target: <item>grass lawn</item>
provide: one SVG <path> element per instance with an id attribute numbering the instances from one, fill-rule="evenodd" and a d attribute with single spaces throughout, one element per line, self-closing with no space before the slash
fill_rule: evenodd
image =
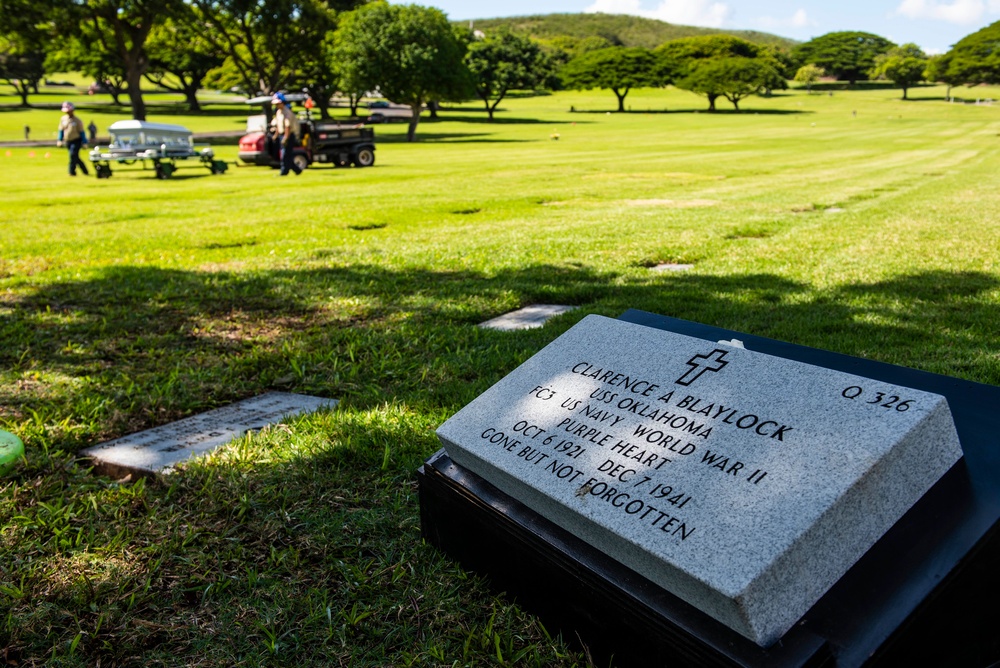
<path id="1" fill-rule="evenodd" d="M 469 575 L 420 540 L 414 469 L 439 446 L 433 430 L 446 418 L 589 312 L 613 316 L 634 308 L 986 383 L 1000 384 L 1000 106 L 945 103 L 943 87 L 912 89 L 907 103 L 891 90 L 807 94 L 798 90 L 742 101 L 743 113 L 704 113 L 705 100 L 681 91 L 635 91 L 625 100 L 632 113 L 616 114 L 610 91 L 506 99 L 494 124 L 475 103 L 460 105 L 420 124 L 417 143 L 405 143 L 405 125 L 378 126 L 374 168 L 317 168 L 279 180 L 269 169 L 237 167 L 218 177 L 192 162 L 163 182 L 147 171 L 119 169 L 110 180 L 66 176 L 66 153 L 54 148 L 0 148 L 3 230 L 0 236 L 0 427 L 24 438 L 28 460 L 0 482 L 0 643 L 18 665 L 351 665 L 586 665 L 586 660 L 508 599 L 491 596 L 481 578 Z M 90 475 L 75 453 L 96 443 L 268 391 L 291 391 L 341 399 L 338 410 L 291 421 L 246 438 L 164 480 L 126 484 Z M 212 104 L 200 116 L 182 113 L 175 97 L 153 98 L 149 120 L 182 123 L 197 132 L 242 128 L 247 110 L 238 104 Z M 539 301 L 581 307 L 532 332 L 481 331 L 477 322 Z M 20 139 L 26 123 L 40 139 L 59 121 L 57 107 L 25 111 L 0 106 L 0 139 Z M 80 99 L 83 121 L 101 112 L 100 128 L 129 114 Z M 666 262 L 694 264 L 688 272 L 653 272 L 649 267 Z M 960 90 L 956 95 L 1000 98 L 997 89 Z M 37 103 L 60 102 L 62 93 L 46 90 Z M 235 161 L 236 146 L 221 144 L 216 153 Z"/>

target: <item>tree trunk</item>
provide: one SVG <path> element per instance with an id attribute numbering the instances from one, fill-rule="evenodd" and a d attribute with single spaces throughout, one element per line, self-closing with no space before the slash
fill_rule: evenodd
<path id="1" fill-rule="evenodd" d="M 190 112 L 197 112 L 201 111 L 200 103 L 197 98 L 198 85 L 193 84 L 184 89 L 185 99 Z"/>
<path id="2" fill-rule="evenodd" d="M 715 103 L 718 96 L 717 94 L 707 94 L 709 105 L 708 112 L 712 112 L 716 111 Z"/>
<path id="3" fill-rule="evenodd" d="M 902 100 L 906 100 L 908 99 L 907 95 L 908 91 L 908 87 L 904 86 L 902 87 L 903 93 Z"/>
<path id="4" fill-rule="evenodd" d="M 491 105 L 493 106 L 488 105 L 489 119 L 491 123 L 494 119 L 494 112 L 504 97 L 507 90 L 503 90 L 499 95 L 495 102 Z"/>
<path id="5" fill-rule="evenodd" d="M 132 110 L 133 119 L 138 120 L 146 120 L 146 109 L 141 90 L 141 72 L 135 62 L 128 63 L 127 78 L 128 85 L 127 90 Z"/>
<path id="6" fill-rule="evenodd" d="M 6 79 L 7 83 L 13 87 L 21 99 L 21 106 L 26 107 L 30 106 L 28 102 L 29 88 L 27 84 L 23 80 L 11 79 Z"/>
<path id="7" fill-rule="evenodd" d="M 612 89 L 618 100 L 618 105 L 617 112 L 625 112 L 624 104 L 624 100 L 630 90 L 626 88 L 623 93 L 622 91 L 620 94 L 618 89 Z"/>
<path id="8" fill-rule="evenodd" d="M 407 141 L 412 143 L 415 139 L 415 135 L 420 116 L 422 104 L 418 102 L 418 103 L 410 105 L 411 109 L 411 118 L 409 122 L 407 134 Z"/>

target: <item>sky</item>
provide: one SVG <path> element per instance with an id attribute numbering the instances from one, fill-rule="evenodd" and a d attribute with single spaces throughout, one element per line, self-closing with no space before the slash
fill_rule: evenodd
<path id="1" fill-rule="evenodd" d="M 462 20 L 538 14 L 595 12 L 627 14 L 662 20 L 669 23 L 737 30 L 759 30 L 802 41 L 833 31 L 858 30 L 877 34 L 900 44 L 915 42 L 929 54 L 943 53 L 961 38 L 1000 19 L 1000 0 L 638 0 L 507 0 L 500 2 L 481 0 L 405 0 L 418 4 L 440 8 L 453 20 Z"/>

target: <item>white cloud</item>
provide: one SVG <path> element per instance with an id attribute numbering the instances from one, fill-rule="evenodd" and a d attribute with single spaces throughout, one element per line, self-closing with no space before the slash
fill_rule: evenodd
<path id="1" fill-rule="evenodd" d="M 788 27 L 801 28 L 817 25 L 815 21 L 809 19 L 805 9 L 800 8 L 794 12 L 793 16 L 786 18 L 776 18 L 768 16 L 761 17 L 756 20 L 757 24 L 766 29 L 775 29 Z"/>
<path id="2" fill-rule="evenodd" d="M 643 9 L 641 0 L 596 0 L 583 11 L 592 13 L 625 14 L 655 19 L 675 24 L 711 27 L 722 27 L 733 12 L 725 2 L 714 2 L 710 0 L 663 0 L 653 9 Z"/>
<path id="3" fill-rule="evenodd" d="M 956 24 L 973 24 L 980 21 L 987 11 L 996 13 L 1000 8 L 1000 3 L 996 0 L 953 0 L 949 2 L 941 2 L 937 0 L 902 0 L 894 13 L 912 19 L 925 19 L 938 20 Z"/>
<path id="4" fill-rule="evenodd" d="M 814 23 L 809 20 L 805 10 L 800 8 L 796 11 L 791 20 L 791 25 L 794 27 L 805 27 Z"/>

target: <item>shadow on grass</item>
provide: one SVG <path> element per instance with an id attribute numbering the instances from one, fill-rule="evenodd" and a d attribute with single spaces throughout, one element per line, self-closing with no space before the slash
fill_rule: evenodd
<path id="1" fill-rule="evenodd" d="M 416 131 L 414 143 L 428 142 L 432 141 L 454 143 L 525 143 L 533 140 L 497 138 L 486 132 L 466 133 L 433 132 L 422 130 L 423 121 Z M 400 134 L 376 134 L 376 144 L 383 143 L 389 144 L 408 143 L 405 131 Z"/>
<path id="2" fill-rule="evenodd" d="M 41 447 L 32 447 L 32 470 L 9 484 L 22 485 L 14 522 L 1 548 L 33 558 L 4 561 L 24 594 L 9 602 L 9 658 L 41 656 L 72 644 L 82 665 L 201 661 L 224 666 L 263 649 L 291 628 L 296 636 L 281 646 L 282 662 L 304 665 L 399 665 L 403 657 L 434 648 L 453 656 L 469 651 L 471 637 L 485 665 L 494 650 L 494 637 L 476 630 L 489 625 L 529 634 L 544 656 L 528 665 L 563 665 L 544 652 L 543 632 L 513 606 L 487 594 L 482 579 L 470 578 L 421 542 L 413 471 L 438 445 L 433 428 L 589 312 L 612 316 L 636 308 L 807 345 L 998 383 L 998 306 L 989 297 L 1000 281 L 985 273 L 931 271 L 823 290 L 773 274 L 723 276 L 609 271 L 595 266 L 538 264 L 491 273 L 333 264 L 337 249 L 318 249 L 305 268 L 274 270 L 177 270 L 146 266 L 112 266 L 85 278 L 52 283 L 6 299 L 0 327 L 0 417 L 30 423 L 55 447 L 68 451 L 274 389 L 342 399 L 340 409 L 271 429 L 159 484 L 127 487 L 96 479 L 58 459 L 47 466 Z M 581 306 L 536 330 L 496 333 L 475 324 L 531 302 Z M 215 244 L 219 251 L 252 241 Z"/>
<path id="3" fill-rule="evenodd" d="M 741 108 L 740 110 L 721 108 L 711 111 L 704 107 L 697 108 L 655 109 L 642 110 L 638 109 L 630 109 L 623 112 L 609 109 L 595 110 L 574 109 L 571 113 L 580 114 L 592 114 L 605 115 L 610 114 L 637 115 L 660 114 L 670 115 L 681 114 L 740 115 L 773 115 L 777 116 L 813 114 L 817 112 L 806 110 L 758 109 L 754 108 Z"/>
<path id="4" fill-rule="evenodd" d="M 118 435 L 279 386 L 371 405 L 391 397 L 404 402 L 454 405 L 472 398 L 586 312 L 616 316 L 631 307 L 830 350 L 969 377 L 981 382 L 1000 383 L 1000 364 L 984 352 L 1000 348 L 1000 307 L 982 297 L 999 286 L 994 276 L 973 272 L 927 272 L 822 291 L 768 273 L 744 276 L 652 275 L 629 276 L 585 266 L 553 266 L 541 264 L 487 275 L 469 271 L 397 270 L 365 265 L 245 273 L 181 271 L 146 267 L 110 267 L 93 279 L 55 283 L 9 302 L 0 342 L 0 368 L 37 370 L 62 377 L 88 378 L 89 403 L 127 395 L 128 412 L 106 406 L 97 422 L 100 436 Z M 509 334 L 482 331 L 473 325 L 531 302 L 582 306 L 545 329 Z M 76 390 L 59 392 L 8 385 L 0 388 L 0 402 L 22 418 L 29 407 L 63 413 L 81 399 Z M 80 433 L 74 447 L 82 447 L 99 435 Z M 473 351 L 481 348 L 492 353 L 455 356 L 454 350 Z M 320 249 L 312 262 L 329 262 L 330 253 Z M 426 369 L 436 369 L 434 384 L 423 381 Z"/>
<path id="5" fill-rule="evenodd" d="M 490 125 L 543 125 L 547 126 L 568 125 L 573 121 L 557 120 L 546 120 L 518 117 L 509 117 L 505 116 L 502 109 L 499 109 L 491 122 L 485 110 L 478 110 L 481 115 L 458 115 L 442 114 L 436 121 L 440 122 L 479 123 Z M 434 119 L 422 119 L 421 124 L 428 122 L 434 122 Z"/>

